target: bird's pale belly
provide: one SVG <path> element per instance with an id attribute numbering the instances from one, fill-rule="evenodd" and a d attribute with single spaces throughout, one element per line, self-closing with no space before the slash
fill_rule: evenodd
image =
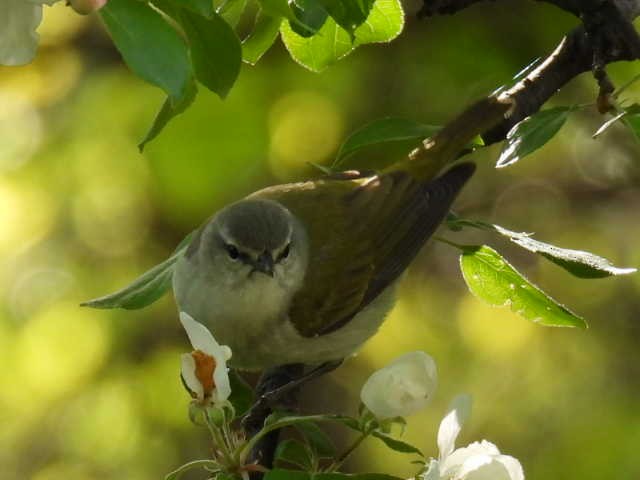
<path id="1" fill-rule="evenodd" d="M 308 338 L 300 335 L 286 316 L 291 299 L 274 280 L 265 276 L 253 284 L 251 288 L 235 289 L 231 286 L 185 278 L 178 264 L 174 281 L 174 290 L 179 309 L 186 312 L 209 328 L 218 342 L 230 347 L 233 354 L 229 364 L 236 368 L 254 370 L 290 363 L 317 364 L 346 357 L 352 354 L 370 337 L 376 332 L 393 304 L 394 286 L 390 287 L 341 329 L 326 335 Z"/>

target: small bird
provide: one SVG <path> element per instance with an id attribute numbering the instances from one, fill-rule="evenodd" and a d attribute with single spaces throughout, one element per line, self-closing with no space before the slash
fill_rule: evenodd
<path id="1" fill-rule="evenodd" d="M 173 289 L 179 309 L 207 326 L 219 342 L 230 347 L 233 353 L 229 365 L 242 370 L 261 370 L 286 364 L 317 365 L 340 360 L 352 354 L 376 332 L 394 303 L 394 292 L 398 279 L 447 214 L 457 194 L 474 172 L 474 164 L 461 162 L 438 177 L 443 167 L 454 160 L 475 136 L 484 132 L 503 119 L 512 104 L 489 96 L 472 106 L 406 158 L 377 173 L 352 171 L 333 174 L 314 180 L 268 187 L 220 210 L 196 231 L 184 255 L 177 261 L 173 277 Z"/>

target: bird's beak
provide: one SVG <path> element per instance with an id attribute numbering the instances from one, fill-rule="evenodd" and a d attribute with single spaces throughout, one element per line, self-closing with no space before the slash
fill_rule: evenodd
<path id="1" fill-rule="evenodd" d="M 274 277 L 274 261 L 270 253 L 264 252 L 258 257 L 256 262 L 253 264 L 254 270 L 265 274 L 271 277 Z"/>

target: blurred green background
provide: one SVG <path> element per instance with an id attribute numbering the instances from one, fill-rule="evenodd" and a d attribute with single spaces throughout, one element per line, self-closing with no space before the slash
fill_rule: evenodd
<path id="1" fill-rule="evenodd" d="M 39 54 L 33 65 L 0 70 L 0 479 L 158 479 L 181 463 L 207 455 L 206 435 L 187 420 L 188 397 L 179 382 L 179 353 L 190 350 L 170 296 L 142 311 L 100 311 L 78 308 L 79 302 L 118 289 L 170 253 L 180 239 L 219 207 L 265 185 L 317 175 L 305 162 L 329 163 L 347 133 L 375 118 L 394 115 L 440 125 L 472 100 L 493 90 L 538 56 L 548 53 L 577 20 L 549 6 L 524 1 L 508 6 L 485 3 L 454 16 L 416 21 L 410 4 L 405 32 L 390 45 L 364 47 L 322 74 L 313 74 L 296 65 L 279 44 L 255 67 L 244 66 L 239 81 L 225 102 L 203 91 L 193 107 L 177 119 L 140 155 L 135 147 L 162 101 L 162 93 L 127 72 L 96 19 L 77 17 L 61 4 L 46 9 Z M 553 265 L 485 234 L 441 232 L 457 242 L 489 242 L 539 285 L 587 319 L 591 328 L 585 331 L 544 328 L 524 321 L 507 310 L 489 308 L 469 294 L 459 274 L 456 251 L 436 242 L 425 248 L 402 282 L 399 303 L 378 335 L 342 368 L 307 388 L 302 411 L 355 412 L 360 387 L 371 372 L 403 352 L 424 348 L 439 364 L 440 388 L 430 407 L 410 419 L 405 438 L 436 457 L 436 429 L 450 399 L 460 391 L 474 395 L 474 413 L 459 440 L 459 446 L 485 438 L 521 460 L 529 479 L 640 479 L 640 276 L 580 281 Z M 594 251 L 621 266 L 639 266 L 640 145 L 620 126 L 595 141 L 590 136 L 604 119 L 591 109 L 575 115 L 550 144 L 509 169 L 493 169 L 499 146 L 476 155 L 480 168 L 455 207 L 461 216 L 492 221 L 511 229 L 537 232 L 537 238 L 566 247 Z M 415 472 L 409 457 L 390 452 L 372 439 L 347 466 L 354 471 L 379 471 L 408 476 Z M 597 92 L 590 75 L 583 75 L 552 100 L 557 104 L 594 101 Z M 400 158 L 412 145 L 398 144 L 363 152 L 350 165 L 375 166 Z M 639 71 L 638 63 L 612 65 L 610 74 L 619 85 Z M 335 431 L 337 442 L 345 443 L 345 431 Z M 638 101 L 640 84 L 628 93 Z"/>

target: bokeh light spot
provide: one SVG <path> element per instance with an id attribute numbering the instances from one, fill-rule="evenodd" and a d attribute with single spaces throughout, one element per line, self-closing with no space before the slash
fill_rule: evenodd
<path id="1" fill-rule="evenodd" d="M 19 250 L 24 251 L 44 237 L 54 225 L 57 208 L 55 200 L 41 190 L 37 190 L 27 185 L 18 185 L 0 180 L 0 226 L 0 254 L 15 253 Z"/>
<path id="2" fill-rule="evenodd" d="M 42 403 L 59 396 L 76 388 L 88 379 L 104 362 L 109 344 L 108 331 L 95 317 L 90 311 L 81 309 L 76 305 L 68 303 L 59 303 L 35 317 L 26 325 L 17 340 L 16 351 L 18 370 L 15 374 L 19 382 L 23 400 Z"/>
<path id="3" fill-rule="evenodd" d="M 497 308 L 485 304 L 469 293 L 460 302 L 457 313 L 460 330 L 462 337 L 467 344 L 479 353 L 500 357 L 509 357 L 520 351 L 522 351 L 540 327 L 519 317 L 507 308 Z"/>
<path id="4" fill-rule="evenodd" d="M 270 113 L 270 152 L 269 159 L 272 172 L 280 178 L 287 179 L 295 176 L 308 167 L 308 162 L 319 163 L 326 162 L 330 154 L 335 151 L 341 138 L 343 130 L 343 120 L 339 109 L 336 104 L 326 97 L 314 92 L 300 91 L 287 95 L 276 102 Z"/>

